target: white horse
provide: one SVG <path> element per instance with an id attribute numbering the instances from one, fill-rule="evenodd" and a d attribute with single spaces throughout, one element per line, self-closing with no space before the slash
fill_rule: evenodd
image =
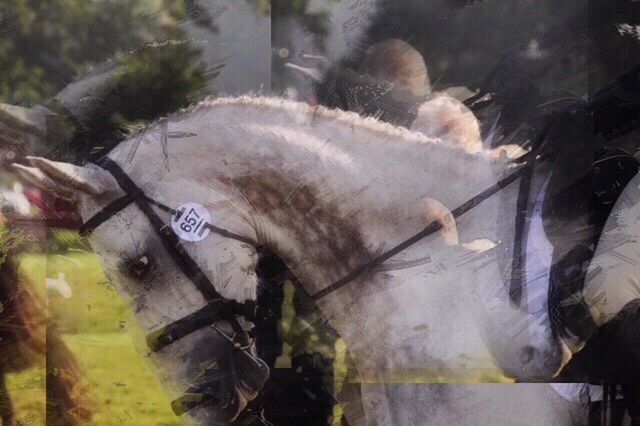
<path id="1" fill-rule="evenodd" d="M 552 336 L 548 326 L 537 321 L 539 314 L 509 302 L 499 261 L 506 249 L 497 236 L 506 223 L 498 220 L 506 196 L 515 207 L 516 185 L 509 185 L 501 197 L 490 197 L 454 221 L 449 212 L 494 184 L 510 167 L 484 152 L 469 153 L 460 147 L 350 113 L 275 99 L 245 97 L 210 101 L 163 120 L 118 145 L 109 155 L 149 197 L 174 208 L 188 201 L 202 204 L 211 215 L 211 223 L 269 248 L 283 260 L 312 295 L 436 221 L 443 228 L 316 302 L 346 342 L 362 379 L 362 404 L 366 417 L 349 419 L 356 423 L 389 424 L 573 424 L 584 415 L 584 405 L 562 399 L 546 384 L 515 385 L 425 384 L 430 383 L 493 381 L 504 375 L 523 381 L 551 379 L 571 357 L 570 345 Z M 132 300 L 141 325 L 151 332 L 204 306 L 203 298 L 172 263 L 146 219 L 133 203 L 94 232 L 91 242 L 120 291 Z M 197 406 L 188 413 L 200 422 L 229 421 L 259 389 L 230 360 L 211 362 L 214 348 L 227 342 L 212 329 L 201 329 L 168 346 L 152 356 L 173 397 L 182 396 L 203 371 L 223 370 L 225 382 L 218 389 L 238 398 L 234 405 L 223 399 L 212 406 Z M 182 243 L 224 297 L 240 301 L 256 299 L 255 246 L 212 233 L 203 241 Z M 85 220 L 123 194 L 111 174 L 93 164 L 82 167 L 32 157 L 33 167 L 16 166 L 26 179 L 64 194 L 77 196 Z M 521 411 L 527 406 L 539 407 L 532 416 Z"/>

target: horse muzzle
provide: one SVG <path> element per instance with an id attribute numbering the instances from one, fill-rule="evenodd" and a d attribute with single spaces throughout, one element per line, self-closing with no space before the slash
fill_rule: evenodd
<path id="1" fill-rule="evenodd" d="M 264 362 L 254 354 L 251 348 L 244 349 L 228 346 L 215 357 L 209 368 L 203 371 L 182 396 L 172 401 L 172 409 L 177 416 L 187 414 L 199 424 L 230 424 L 242 411 L 250 401 L 256 398 L 269 376 L 269 368 Z"/>

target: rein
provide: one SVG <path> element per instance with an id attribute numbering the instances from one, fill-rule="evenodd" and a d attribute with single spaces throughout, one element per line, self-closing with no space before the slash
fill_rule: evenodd
<path id="1" fill-rule="evenodd" d="M 250 335 L 250 330 L 245 330 L 238 321 L 238 316 L 242 316 L 255 323 L 257 306 L 252 300 L 242 303 L 226 298 L 220 294 L 191 256 L 187 253 L 180 240 L 169 225 L 163 222 L 154 210 L 155 207 L 173 215 L 179 215 L 179 212 L 147 196 L 115 162 L 106 156 L 95 163 L 111 173 L 125 194 L 112 202 L 85 222 L 80 229 L 80 234 L 84 237 L 133 203 L 144 213 L 173 261 L 192 282 L 206 301 L 206 306 L 189 315 L 146 335 L 147 345 L 152 352 L 156 352 L 184 337 L 202 328 L 210 326 L 227 339 L 234 349 L 244 353 L 257 364 L 260 363 L 248 351 L 254 342 Z M 342 288 L 387 260 L 442 228 L 442 224 L 433 221 L 421 231 L 378 256 L 363 264 L 330 285 L 310 296 L 311 300 L 316 302 Z M 456 208 L 451 213 L 454 218 L 458 218 L 518 179 L 530 172 L 535 162 L 540 158 L 535 150 L 520 157 L 521 166 L 516 170 Z M 188 393 L 172 402 L 175 414 L 182 414 L 212 396 L 207 394 L 193 402 L 192 393 Z M 207 223 L 205 226 L 212 232 L 226 238 L 234 239 L 258 248 L 260 244 L 250 239 Z M 227 321 L 233 330 L 233 336 L 227 336 L 214 325 L 221 320 Z"/>
<path id="2" fill-rule="evenodd" d="M 222 309 L 230 308 L 232 314 L 236 312 L 241 315 L 251 319 L 255 318 L 255 303 L 247 301 L 244 305 L 234 301 L 226 299 L 215 290 L 214 286 L 184 249 L 175 233 L 157 215 L 152 209 L 152 205 L 173 215 L 179 214 L 175 210 L 147 196 L 116 163 L 107 157 L 103 157 L 96 164 L 110 172 L 124 191 L 125 195 L 115 200 L 84 223 L 80 230 L 81 235 L 87 235 L 132 203 L 136 204 L 149 219 L 170 255 L 183 272 L 190 278 L 210 305 L 200 310 L 195 323 L 199 323 L 206 318 L 221 318 L 215 313 Z M 443 225 L 434 220 L 422 230 L 388 250 L 353 270 L 349 273 L 321 290 L 310 296 L 311 300 L 316 302 L 340 289 L 411 246 L 440 230 Z M 535 150 L 519 158 L 523 164 L 518 169 L 454 209 L 451 214 L 454 218 L 458 218 L 518 179 L 529 174 L 537 158 L 539 150 Z M 234 239 L 259 248 L 258 243 L 250 239 L 207 223 L 205 226 L 215 233 L 224 237 Z M 160 342 L 177 340 L 164 335 L 160 330 L 156 333 Z M 236 333 L 240 329 L 234 316 L 234 321 L 230 321 Z M 182 327 L 173 327 L 177 330 L 189 330 Z M 215 307 L 221 303 L 225 308 Z M 184 332 L 177 333 L 182 337 Z M 198 327 L 188 332 L 196 331 Z"/>
<path id="3" fill-rule="evenodd" d="M 311 296 L 311 300 L 316 302 L 345 286 L 364 274 L 370 271 L 392 257 L 396 255 L 430 235 L 440 230 L 443 225 L 439 222 L 433 221 L 422 230 L 395 246 L 366 263 L 363 264 L 346 275 Z M 527 175 L 538 158 L 536 156 L 539 150 L 535 150 L 520 157 L 524 164 L 515 171 L 500 180 L 493 185 L 462 204 L 452 211 L 451 214 L 454 218 L 458 218 L 472 209 L 518 179 Z"/>

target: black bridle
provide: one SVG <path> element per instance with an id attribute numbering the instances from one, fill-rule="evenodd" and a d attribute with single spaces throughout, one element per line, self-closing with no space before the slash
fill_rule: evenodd
<path id="1" fill-rule="evenodd" d="M 362 275 L 370 271 L 392 257 L 396 255 L 425 238 L 442 229 L 443 226 L 441 222 L 433 221 L 422 230 L 395 246 L 360 266 L 341 278 L 311 296 L 311 300 L 316 302 L 350 283 Z M 531 173 L 532 168 L 536 161 L 540 160 L 538 154 L 539 150 L 534 150 L 520 157 L 519 161 L 521 164 L 518 169 L 501 179 L 493 185 L 462 204 L 450 212 L 453 218 L 458 218 L 472 209 L 521 177 L 525 177 Z"/>
<path id="2" fill-rule="evenodd" d="M 227 321 L 235 332 L 231 340 L 235 347 L 245 347 L 251 344 L 248 333 L 237 320 L 237 316 L 242 316 L 252 321 L 256 319 L 256 302 L 250 301 L 242 303 L 223 297 L 185 249 L 174 231 L 157 215 L 152 206 L 156 206 L 172 214 L 180 214 L 174 210 L 148 197 L 115 162 L 105 157 L 95 163 L 111 173 L 125 194 L 112 202 L 85 222 L 80 229 L 80 235 L 86 236 L 132 203 L 136 204 L 148 219 L 169 255 L 185 275 L 192 281 L 207 303 L 205 307 L 186 317 L 164 327 L 147 336 L 147 344 L 154 353 L 192 332 L 221 320 Z M 249 239 L 210 224 L 205 224 L 211 231 L 217 234 L 249 244 L 257 245 Z"/>
<path id="3" fill-rule="evenodd" d="M 211 326 L 230 342 L 234 349 L 244 351 L 246 354 L 254 343 L 249 330 L 244 329 L 237 319 L 239 315 L 255 323 L 257 306 L 252 300 L 242 303 L 226 298 L 220 294 L 191 256 L 186 251 L 177 235 L 154 211 L 153 206 L 174 215 L 181 214 L 171 208 L 148 197 L 113 160 L 104 157 L 95 163 L 110 172 L 126 195 L 113 201 L 85 222 L 80 229 L 80 235 L 86 236 L 121 211 L 133 203 L 145 214 L 169 255 L 180 269 L 194 284 L 206 302 L 206 306 L 187 316 L 165 326 L 147 335 L 146 342 L 151 352 L 157 352 L 176 341 L 204 327 Z M 227 238 L 233 239 L 258 247 L 252 240 L 207 223 L 205 226 L 212 232 Z M 213 325 L 218 321 L 225 321 L 232 327 L 233 333 L 230 337 Z M 174 410 L 182 404 L 183 398 L 179 398 L 172 403 Z"/>
<path id="4" fill-rule="evenodd" d="M 180 215 L 177 211 L 147 196 L 115 162 L 107 157 L 103 157 L 95 164 L 110 172 L 126 195 L 113 201 L 85 222 L 80 229 L 80 234 L 85 236 L 133 203 L 144 213 L 170 256 L 183 273 L 192 281 L 206 301 L 206 306 L 191 314 L 147 335 L 146 342 L 151 351 L 156 352 L 184 337 L 207 326 L 212 326 L 230 342 L 235 350 L 247 351 L 253 343 L 249 330 L 245 330 L 238 321 L 239 315 L 255 323 L 257 306 L 252 300 L 242 303 L 226 298 L 217 291 L 212 283 L 184 248 L 179 238 L 174 232 L 154 211 L 155 207 L 173 215 Z M 397 254 L 442 228 L 442 223 L 434 221 L 418 233 L 378 256 L 311 296 L 311 300 L 316 302 L 340 289 Z M 534 151 L 520 158 L 521 165 L 516 170 L 456 208 L 451 213 L 454 218 L 458 218 L 518 179 L 530 173 L 532 165 L 538 158 Z M 207 223 L 205 226 L 212 232 L 226 238 L 235 239 L 259 249 L 260 244 L 250 239 Z M 233 336 L 227 336 L 214 326 L 215 321 L 227 321 L 233 330 Z"/>
<path id="5" fill-rule="evenodd" d="M 155 206 L 173 215 L 179 214 L 177 211 L 147 196 L 116 163 L 106 156 L 95 163 L 111 173 L 125 193 L 123 197 L 116 199 L 84 223 L 79 231 L 82 236 L 87 235 L 132 203 L 136 204 L 148 218 L 165 247 L 178 266 L 194 283 L 203 296 L 213 307 L 206 307 L 188 317 L 196 316 L 191 321 L 205 321 L 209 318 L 228 319 L 214 312 L 231 314 L 234 320 L 230 322 L 234 329 L 238 333 L 241 328 L 237 328 L 234 314 L 243 316 L 249 319 L 255 319 L 256 303 L 248 301 L 243 304 L 225 298 L 216 291 L 214 286 L 182 246 L 178 237 L 157 215 L 151 206 Z M 439 222 L 433 221 L 421 231 L 355 269 L 310 297 L 315 302 L 340 289 L 402 251 L 440 230 L 443 225 Z M 458 218 L 518 179 L 529 174 L 537 159 L 538 149 L 522 156 L 518 161 L 522 164 L 513 172 L 451 211 L 452 218 Z M 246 243 L 258 248 L 259 244 L 251 239 L 207 223 L 206 226 L 213 232 L 219 235 Z M 156 331 L 158 343 L 161 348 L 185 335 L 179 333 L 179 337 L 171 339 Z M 172 327 L 180 321 L 166 327 Z M 159 343 L 168 340 L 165 344 Z"/>
<path id="6" fill-rule="evenodd" d="M 225 298 L 216 291 L 213 285 L 191 257 L 183 248 L 177 236 L 157 215 L 151 206 L 155 206 L 171 214 L 179 214 L 175 210 L 147 196 L 116 163 L 106 156 L 95 163 L 111 173 L 125 193 L 123 197 L 116 199 L 83 224 L 80 231 L 81 235 L 86 235 L 132 203 L 136 204 L 148 218 L 165 247 L 178 266 L 194 283 L 208 303 L 208 306 L 184 319 L 187 323 L 210 324 L 209 320 L 228 319 L 238 336 L 242 336 L 241 329 L 234 315 L 240 315 L 250 319 L 255 319 L 256 304 L 250 301 L 243 304 Z M 440 230 L 443 225 L 439 222 L 433 221 L 421 231 L 355 269 L 310 297 L 315 302 L 340 289 L 402 251 Z M 518 179 L 529 174 L 534 163 L 539 159 L 537 154 L 540 150 L 535 150 L 519 158 L 520 166 L 516 170 L 451 211 L 452 218 L 458 218 Z M 158 331 L 154 335 L 152 349 L 158 346 L 157 350 L 199 328 L 186 328 L 180 320 L 166 327 L 166 333 Z M 257 248 L 260 244 L 248 238 L 210 224 L 205 224 L 211 231 L 219 235 L 249 244 Z"/>

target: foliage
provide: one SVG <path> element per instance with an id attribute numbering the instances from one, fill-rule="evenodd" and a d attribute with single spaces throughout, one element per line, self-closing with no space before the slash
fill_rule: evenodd
<path id="1" fill-rule="evenodd" d="M 0 224 L 0 267 L 4 262 L 8 254 L 13 250 L 21 246 L 22 246 L 30 240 L 28 236 L 26 236 L 22 230 L 18 229 L 10 229 Z"/>
<path id="2" fill-rule="evenodd" d="M 62 228 L 49 228 L 47 231 L 47 252 L 51 253 L 64 252 L 70 249 L 77 250 L 81 250 L 89 252 L 92 251 L 86 239 L 80 236 L 78 232 Z"/>
<path id="3" fill-rule="evenodd" d="M 110 88 L 99 100 L 94 111 L 73 140 L 71 150 L 83 158 L 97 145 L 111 147 L 118 143 L 122 136 L 122 129 L 138 123 L 143 124 L 186 106 L 203 96 L 208 79 L 214 78 L 219 71 L 209 72 L 199 60 L 199 52 L 190 49 L 183 44 L 169 44 L 158 47 L 147 46 L 132 54 L 125 54 L 120 58 L 121 65 L 107 84 Z"/>
<path id="4" fill-rule="evenodd" d="M 252 4 L 257 12 L 264 16 L 270 16 L 271 12 L 271 0 L 246 0 L 251 4 Z"/>
<path id="5" fill-rule="evenodd" d="M 81 129 L 76 129 L 73 142 L 64 146 L 80 157 L 94 146 L 102 144 L 106 140 L 116 143 L 122 136 L 120 129 L 140 120 L 150 120 L 187 105 L 201 95 L 207 84 L 207 79 L 216 76 L 208 71 L 200 58 L 201 49 L 188 42 L 186 31 L 181 24 L 181 20 L 196 16 L 198 25 L 214 26 L 195 1 L 187 2 L 180 0 L 47 0 L 8 0 L 0 3 L 0 68 L 4 71 L 0 75 L 0 101 L 15 104 L 39 103 L 49 105 L 47 101 L 72 82 L 82 80 L 85 73 L 109 60 L 114 66 L 114 73 L 103 81 L 99 99 L 89 98 L 82 100 L 94 103 L 89 117 L 83 117 Z"/>
<path id="6" fill-rule="evenodd" d="M 620 25 L 627 24 L 629 29 L 638 24 L 640 4 L 631 0 L 601 0 L 566 2 L 559 0 L 517 0 L 513 1 L 467 0 L 435 0 L 428 2 L 417 0 L 380 0 L 362 43 L 365 47 L 388 38 L 400 38 L 407 41 L 422 53 L 430 70 L 430 76 L 442 87 L 462 85 L 521 97 L 526 85 L 535 85 L 542 91 L 567 91 L 583 97 L 589 91 L 597 90 L 637 63 L 640 52 L 640 42 L 629 35 L 623 36 Z M 532 99 L 533 104 L 541 99 Z"/>
<path id="7" fill-rule="evenodd" d="M 0 76 L 0 99 L 8 103 L 40 102 L 52 96 L 88 67 L 110 58 L 116 53 L 131 50 L 150 40 L 182 37 L 183 31 L 175 24 L 185 15 L 180 1 L 172 0 L 115 0 L 101 1 L 79 0 L 6 0 L 0 3 L 0 67 L 4 71 Z"/>

